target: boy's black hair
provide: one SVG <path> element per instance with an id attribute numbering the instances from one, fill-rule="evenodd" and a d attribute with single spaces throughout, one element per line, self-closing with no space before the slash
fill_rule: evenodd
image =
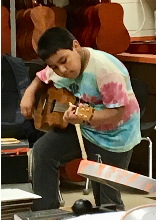
<path id="1" fill-rule="evenodd" d="M 45 31 L 40 38 L 38 42 L 38 47 L 37 52 L 40 58 L 45 61 L 47 59 L 52 55 L 56 53 L 58 50 L 65 49 L 73 50 L 73 40 L 76 38 L 66 29 L 65 29 L 58 27 L 54 27 Z"/>

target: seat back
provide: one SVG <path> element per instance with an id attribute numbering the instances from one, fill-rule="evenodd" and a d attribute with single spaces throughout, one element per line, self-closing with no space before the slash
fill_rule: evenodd
<path id="1" fill-rule="evenodd" d="M 20 107 L 20 102 L 23 95 L 26 89 L 29 85 L 30 81 L 26 66 L 25 66 L 24 62 L 21 58 L 10 56 L 12 55 L 7 54 L 3 54 L 1 57 L 1 76 L 2 82 L 1 80 L 2 85 L 1 90 L 1 137 L 14 137 L 18 139 L 22 139 L 25 138 L 24 128 L 27 121 L 27 119 L 21 114 Z"/>
<path id="2" fill-rule="evenodd" d="M 25 61 L 25 65 L 28 67 L 28 71 L 31 82 L 35 77 L 36 75 L 36 71 L 37 72 L 45 68 L 46 66 L 47 65 L 43 62 L 39 60 L 36 60 L 32 61 Z"/>
<path id="3" fill-rule="evenodd" d="M 148 100 L 148 85 L 140 80 L 132 78 L 131 79 L 131 84 L 136 97 L 140 107 L 140 115 L 141 119 L 144 114 L 147 106 Z"/>
<path id="4" fill-rule="evenodd" d="M 45 66 L 42 61 L 36 62 L 24 62 L 21 58 L 17 57 L 13 57 L 7 54 L 3 54 L 1 57 L 1 80 L 2 78 L 1 85 L 2 83 L 1 90 L 1 137 L 14 137 L 17 139 L 28 139 L 29 143 L 29 147 L 32 147 L 34 143 L 39 137 L 43 135 L 43 132 L 35 129 L 33 119 L 28 120 L 21 114 L 20 107 L 20 103 L 23 95 L 26 89 L 34 78 L 37 72 L 44 68 Z"/>

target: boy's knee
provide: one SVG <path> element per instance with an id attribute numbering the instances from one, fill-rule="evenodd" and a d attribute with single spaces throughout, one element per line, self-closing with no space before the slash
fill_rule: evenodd
<path id="1" fill-rule="evenodd" d="M 37 142 L 36 142 L 33 147 L 33 158 L 35 158 L 43 156 L 44 152 L 43 146 L 42 146 Z"/>

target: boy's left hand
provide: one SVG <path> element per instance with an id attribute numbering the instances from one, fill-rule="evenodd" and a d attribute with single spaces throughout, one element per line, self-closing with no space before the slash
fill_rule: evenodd
<path id="1" fill-rule="evenodd" d="M 69 108 L 65 111 L 63 118 L 63 121 L 67 123 L 70 123 L 75 125 L 76 124 L 82 124 L 83 122 L 83 121 L 80 117 L 75 114 L 76 110 L 76 106 L 71 104 L 70 104 Z"/>

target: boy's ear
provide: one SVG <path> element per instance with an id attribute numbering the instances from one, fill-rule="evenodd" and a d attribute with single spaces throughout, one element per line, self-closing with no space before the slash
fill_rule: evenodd
<path id="1" fill-rule="evenodd" d="M 81 49 L 81 47 L 78 41 L 77 40 L 73 40 L 73 49 L 74 49 L 79 52 Z"/>

